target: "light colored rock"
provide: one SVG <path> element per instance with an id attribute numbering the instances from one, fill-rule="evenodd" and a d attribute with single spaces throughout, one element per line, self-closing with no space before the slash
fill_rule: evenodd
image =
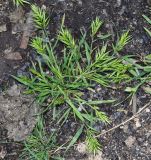
<path id="1" fill-rule="evenodd" d="M 136 118 L 134 119 L 136 128 L 142 127 L 141 126 L 141 124 L 139 118 Z"/>
<path id="2" fill-rule="evenodd" d="M 146 111 L 147 114 L 148 112 L 149 114 L 150 110 L 148 107 L 145 111 Z"/>
<path id="3" fill-rule="evenodd" d="M 2 24 L 4 25 L 0 25 L 0 32 L 4 32 L 8 30 L 7 29 L 6 24 Z"/>
<path id="4" fill-rule="evenodd" d="M 17 85 L 13 85 L 10 89 L 7 90 L 8 95 L 12 97 L 15 96 L 19 96 L 20 94 L 20 90 L 19 90 Z"/>
<path id="5" fill-rule="evenodd" d="M 76 148 L 76 150 L 80 153 L 84 154 L 88 151 L 87 150 L 86 148 L 87 148 L 85 143 L 79 143 Z"/>
<path id="6" fill-rule="evenodd" d="M 99 152 L 95 155 L 92 155 L 92 154 L 87 157 L 89 158 L 84 160 L 104 160 L 102 157 L 102 152 L 101 151 Z"/>
<path id="7" fill-rule="evenodd" d="M 128 133 L 128 125 L 124 125 L 124 126 L 119 127 L 122 129 L 124 129 L 122 130 L 126 133 Z"/>
<path id="8" fill-rule="evenodd" d="M 36 116 L 38 112 L 38 108 L 36 103 L 33 101 L 33 97 L 30 95 L 22 95 L 23 90 L 22 88 L 15 85 L 9 89 L 9 90 L 4 93 L 0 95 L 0 125 L 8 130 L 8 138 L 14 139 L 16 141 L 21 141 L 25 139 L 32 131 L 35 125 L 37 120 Z"/>
<path id="9" fill-rule="evenodd" d="M 3 145 L 1 148 L 0 146 L 0 159 L 4 159 L 7 153 L 8 152 L 4 149 Z"/>
<path id="10" fill-rule="evenodd" d="M 130 136 L 125 140 L 125 145 L 126 143 L 127 147 L 131 148 L 135 142 L 136 140 L 136 138 L 132 136 Z"/>
<path id="11" fill-rule="evenodd" d="M 122 2 L 121 0 L 117 0 L 117 6 L 120 7 Z"/>
<path id="12" fill-rule="evenodd" d="M 22 57 L 20 53 L 18 52 L 12 52 L 5 54 L 5 59 L 12 60 L 22 60 Z"/>

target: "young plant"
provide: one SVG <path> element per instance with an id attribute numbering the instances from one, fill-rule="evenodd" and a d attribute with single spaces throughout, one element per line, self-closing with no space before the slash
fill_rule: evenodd
<path id="1" fill-rule="evenodd" d="M 96 140 L 98 139 L 94 137 L 96 136 L 94 136 L 96 132 L 94 130 L 90 129 L 88 129 L 87 132 L 86 140 L 87 148 L 89 151 L 95 154 L 101 149 L 101 146 L 98 140 Z"/>
<path id="2" fill-rule="evenodd" d="M 63 25 L 58 33 L 56 40 L 54 42 L 46 41 L 42 38 L 38 37 L 32 40 L 31 46 L 35 49 L 41 58 L 37 60 L 37 64 L 33 63 L 33 68 L 30 69 L 31 75 L 30 77 L 21 77 L 15 78 L 20 82 L 28 87 L 28 93 L 32 94 L 36 94 L 37 99 L 40 104 L 50 101 L 47 109 L 54 108 L 58 106 L 62 107 L 64 105 L 66 106 L 63 114 L 61 118 L 61 122 L 64 122 L 69 116 L 73 116 L 80 121 L 83 125 L 82 130 L 91 126 L 90 124 L 93 124 L 98 121 L 102 121 L 105 123 L 109 123 L 109 119 L 104 112 L 101 112 L 100 105 L 104 103 L 111 103 L 116 100 L 107 100 L 93 99 L 89 100 L 84 97 L 85 92 L 91 92 L 97 84 L 109 87 L 114 83 L 118 83 L 126 80 L 130 78 L 126 73 L 129 67 L 127 64 L 123 64 L 122 60 L 114 56 L 114 49 L 110 50 L 108 48 L 108 44 L 104 42 L 101 46 L 99 40 L 96 36 L 103 22 L 96 18 L 91 24 L 91 35 L 92 41 L 87 40 L 87 33 L 85 32 L 82 33 L 82 38 L 78 40 L 74 39 L 70 31 Z M 48 24 L 48 18 L 42 15 L 46 13 L 38 9 L 33 6 L 33 11 L 35 15 L 39 14 L 41 18 L 37 18 L 37 16 L 33 16 L 34 20 L 37 24 L 37 27 L 41 29 L 45 29 Z M 128 42 L 128 39 L 125 43 L 117 42 L 119 50 Z M 97 142 L 94 141 L 93 145 L 96 145 L 96 148 L 93 146 L 95 152 L 99 148 Z M 98 46 L 94 46 L 94 42 L 98 42 Z M 122 41 L 123 38 L 121 36 L 120 41 Z M 128 31 L 124 34 L 128 35 Z M 42 58 L 43 64 L 41 61 Z"/>
<path id="3" fill-rule="evenodd" d="M 52 133 L 52 134 L 48 136 L 44 129 L 44 122 L 42 117 L 39 117 L 38 122 L 32 134 L 25 140 L 24 144 L 24 148 L 20 157 L 20 159 L 25 160 L 23 159 L 36 160 L 47 160 L 53 157 L 54 155 L 50 152 L 53 150 L 57 147 L 56 142 L 56 137 L 55 133 Z"/>
<path id="4" fill-rule="evenodd" d="M 32 13 L 33 13 L 33 17 L 35 24 L 38 29 L 46 29 L 49 23 L 49 19 L 46 14 L 45 10 L 42 9 L 35 5 L 31 5 Z"/>
<path id="5" fill-rule="evenodd" d="M 129 32 L 128 30 L 127 32 L 123 33 L 121 37 L 119 37 L 115 45 L 113 45 L 114 52 L 117 53 L 123 50 L 126 44 L 128 44 L 131 39 L 131 35 L 130 37 Z"/>

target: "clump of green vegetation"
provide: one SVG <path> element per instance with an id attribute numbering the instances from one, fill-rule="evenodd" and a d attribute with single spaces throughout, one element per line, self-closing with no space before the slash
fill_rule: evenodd
<path id="1" fill-rule="evenodd" d="M 60 117 L 61 121 L 59 122 L 62 124 L 71 116 L 78 120 L 82 125 L 75 135 L 69 145 L 72 146 L 79 137 L 83 130 L 87 130 L 87 136 L 86 140 L 88 145 L 89 150 L 96 153 L 100 149 L 100 145 L 98 141 L 94 136 L 96 132 L 93 126 L 96 122 L 101 121 L 108 124 L 110 121 L 107 115 L 100 110 L 100 105 L 104 103 L 111 103 L 116 100 L 102 100 L 96 99 L 88 100 L 83 98 L 85 92 L 92 91 L 95 85 L 98 84 L 109 88 L 113 83 L 117 83 L 131 79 L 126 73 L 129 68 L 129 65 L 123 63 L 122 59 L 116 57 L 115 52 L 120 52 L 129 41 L 130 39 L 129 32 L 125 32 L 119 39 L 113 47 L 109 47 L 108 43 L 101 39 L 107 39 L 108 35 L 103 36 L 104 38 L 96 36 L 103 24 L 103 23 L 98 17 L 92 21 L 89 35 L 86 31 L 81 31 L 81 38 L 77 40 L 72 36 L 71 31 L 64 26 L 64 18 L 59 32 L 54 41 L 45 40 L 48 36 L 46 30 L 49 20 L 45 12 L 32 4 L 33 18 L 37 28 L 43 30 L 43 37 L 37 37 L 32 40 L 31 45 L 44 62 L 44 64 L 42 64 L 40 59 L 37 59 L 37 64 L 33 63 L 33 67 L 29 70 L 32 76 L 28 77 L 16 77 L 17 80 L 28 87 L 27 92 L 29 94 L 35 94 L 37 98 L 38 103 L 42 104 L 49 101 L 47 109 L 52 109 L 66 105 L 64 112 Z M 36 141 L 37 145 L 39 143 L 35 137 L 32 136 L 27 139 L 28 143 Z M 29 149 L 29 148 L 26 144 L 26 148 Z M 42 153 L 38 150 L 39 153 Z"/>
<path id="2" fill-rule="evenodd" d="M 141 86 L 145 83 L 149 82 L 151 79 L 151 54 L 147 54 L 149 55 L 145 55 L 141 57 L 139 55 L 139 57 L 132 55 L 124 56 L 123 59 L 126 63 L 131 65 L 131 69 L 130 67 L 129 71 L 131 74 L 133 78 L 133 81 L 137 81 L 137 85 L 133 87 L 128 87 L 127 86 L 126 91 L 131 93 L 132 95 L 136 93 Z M 143 18 L 151 25 L 151 20 L 148 16 L 144 15 L 143 14 Z M 148 28 L 144 27 L 145 31 L 150 35 L 148 36 L 151 36 L 151 32 Z M 148 92 L 148 87 L 147 90 L 144 91 Z"/>
<path id="3" fill-rule="evenodd" d="M 93 130 L 87 130 L 86 142 L 87 146 L 89 152 L 96 154 L 101 148 L 101 145 L 97 139 L 97 138 L 94 137 L 94 136 L 96 132 Z"/>
<path id="4" fill-rule="evenodd" d="M 129 92 L 133 94 L 135 94 L 141 86 L 145 83 L 150 81 L 151 79 L 151 54 L 147 55 L 143 57 L 141 57 L 141 60 L 139 56 L 138 59 L 135 55 L 135 57 L 131 55 L 132 56 L 127 56 L 123 57 L 123 59 L 127 64 L 131 65 L 131 69 L 130 67 L 129 71 L 133 78 L 132 79 L 133 81 L 137 81 L 137 85 L 133 87 L 127 87 L 125 91 Z"/>
<path id="5" fill-rule="evenodd" d="M 17 7 L 21 5 L 28 4 L 30 3 L 26 0 L 13 0 L 14 5 L 18 6 Z"/>
<path id="6" fill-rule="evenodd" d="M 56 159 L 53 157 L 53 153 L 51 151 L 56 149 L 57 145 L 56 144 L 56 137 L 55 133 L 51 133 L 51 135 L 47 136 L 49 135 L 45 132 L 43 118 L 39 116 L 38 121 L 34 130 L 31 136 L 29 136 L 26 140 L 24 144 L 25 146 L 20 157 L 20 160 L 26 160 L 24 159 L 35 160 L 50 160 L 48 159 L 53 158 Z"/>

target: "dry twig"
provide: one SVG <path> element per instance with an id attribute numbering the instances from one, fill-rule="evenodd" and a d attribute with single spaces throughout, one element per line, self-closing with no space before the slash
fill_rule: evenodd
<path id="1" fill-rule="evenodd" d="M 130 118 L 125 121 L 121 123 L 106 131 L 95 136 L 96 138 L 108 133 L 120 127 L 121 126 L 122 126 L 129 122 L 140 115 L 147 107 L 150 107 L 151 103 L 150 101 L 149 103 L 148 103 L 143 107 L 135 114 Z"/>

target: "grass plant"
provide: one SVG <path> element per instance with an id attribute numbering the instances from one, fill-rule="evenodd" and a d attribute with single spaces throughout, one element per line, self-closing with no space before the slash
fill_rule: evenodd
<path id="1" fill-rule="evenodd" d="M 114 46 L 114 43 L 111 48 L 107 42 L 97 36 L 103 24 L 103 22 L 97 17 L 90 25 L 89 35 L 86 31 L 81 31 L 81 38 L 77 39 L 74 38 L 70 30 L 64 26 L 64 18 L 60 29 L 54 41 L 50 40 L 46 41 L 45 38 L 49 39 L 46 31 L 49 21 L 45 11 L 34 5 L 32 5 L 33 17 L 36 27 L 43 31 L 43 37 L 35 37 L 30 44 L 40 57 L 32 63 L 34 65 L 29 70 L 30 76 L 15 77 L 19 82 L 27 86 L 27 94 L 35 94 L 38 104 L 49 103 L 46 109 L 60 108 L 65 105 L 64 113 L 60 115 L 61 120 L 60 123 L 64 122 L 71 117 L 73 117 L 82 124 L 68 146 L 72 146 L 80 136 L 80 135 L 85 129 L 87 132 L 87 137 L 86 139 L 89 150 L 95 153 L 100 149 L 100 145 L 97 139 L 93 136 L 96 132 L 93 126 L 96 122 L 101 121 L 108 124 L 110 121 L 107 115 L 101 111 L 101 105 L 116 102 L 112 99 L 101 100 L 99 99 L 93 99 L 89 100 L 84 97 L 85 92 L 91 92 L 97 84 L 107 87 L 111 87 L 111 86 L 130 79 L 129 75 L 127 73 L 130 65 L 124 64 L 121 58 L 116 57 L 115 51 L 119 53 L 130 40 L 129 32 L 124 32 Z M 27 141 L 30 146 L 24 144 L 31 154 L 32 143 L 36 143 L 38 147 L 42 141 L 36 138 L 42 135 L 32 135 Z M 47 149 L 43 148 L 44 153 L 41 153 L 37 147 L 36 150 L 36 154 L 40 153 L 40 156 L 44 156 L 48 157 Z M 104 35 L 105 39 L 109 37 L 108 34 Z"/>

